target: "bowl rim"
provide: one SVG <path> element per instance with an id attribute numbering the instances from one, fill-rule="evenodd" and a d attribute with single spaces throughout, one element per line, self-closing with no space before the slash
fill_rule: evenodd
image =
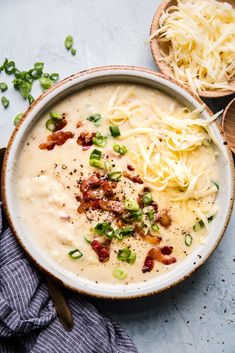
<path id="1" fill-rule="evenodd" d="M 224 110 L 222 117 L 222 128 L 224 132 L 225 138 L 226 136 L 226 131 L 224 129 L 226 117 L 227 113 L 230 108 L 232 104 L 235 104 L 235 96 L 228 104 Z M 230 145 L 230 149 L 231 149 L 233 153 L 235 153 L 235 149 L 234 147 Z"/>
<path id="2" fill-rule="evenodd" d="M 168 65 L 164 63 L 163 59 L 162 61 L 162 56 L 160 52 L 160 48 L 156 37 L 154 37 L 154 38 L 150 40 L 150 46 L 152 55 L 155 62 L 162 74 L 163 74 L 169 78 L 176 80 L 176 79 L 172 71 Z M 150 37 L 152 36 L 155 31 L 159 28 L 159 20 L 161 16 L 163 10 L 167 9 L 170 4 L 170 3 L 175 0 L 163 0 L 155 12 L 155 13 L 152 20 L 150 28 Z M 227 96 L 233 95 L 234 93 L 233 91 L 225 90 L 212 91 L 206 90 L 208 91 L 199 91 L 198 93 L 200 97 L 207 98 L 221 98 Z M 190 90 L 190 86 L 184 86 L 186 89 Z M 234 79 L 229 82 L 231 82 L 235 85 L 235 79 Z"/>
<path id="3" fill-rule="evenodd" d="M 139 73 L 152 75 L 156 78 L 160 78 L 174 84 L 197 101 L 201 105 L 205 106 L 205 110 L 211 117 L 213 114 L 209 108 L 205 105 L 199 97 L 195 95 L 173 79 L 148 69 L 136 66 L 116 65 L 112 65 L 108 66 L 104 66 L 96 67 L 84 70 L 70 76 L 55 84 L 49 89 L 40 95 L 26 111 L 18 124 L 15 128 L 11 136 L 7 146 L 3 162 L 2 173 L 2 182 L 1 186 L 3 206 L 10 228 L 14 235 L 18 243 L 32 262 L 42 271 L 64 286 L 75 292 L 99 298 L 114 299 L 130 299 L 144 297 L 159 293 L 173 287 L 187 278 L 203 265 L 217 247 L 223 237 L 223 236 L 228 225 L 233 208 L 235 192 L 235 174 L 232 154 L 226 143 L 222 129 L 220 125 L 216 120 L 215 125 L 224 143 L 228 158 L 230 172 L 232 184 L 230 201 L 228 207 L 228 212 L 224 221 L 224 225 L 217 239 L 206 256 L 189 270 L 186 274 L 169 285 L 165 285 L 159 289 L 152 290 L 145 293 L 136 293 L 131 295 L 127 292 L 121 295 L 103 294 L 99 294 L 85 290 L 69 284 L 60 278 L 59 278 L 43 265 L 38 263 L 37 259 L 34 258 L 25 246 L 20 236 L 17 232 L 14 225 L 14 221 L 12 220 L 11 211 L 8 205 L 7 198 L 7 190 L 6 185 L 8 161 L 11 148 L 20 127 L 27 118 L 29 114 L 37 105 L 43 99 L 58 88 L 75 79 L 78 79 L 83 76 L 89 77 L 89 74 L 98 73 L 104 73 L 108 71 L 111 73 L 121 71 L 122 75 L 126 71 L 130 72 L 133 71 L 137 74 Z"/>

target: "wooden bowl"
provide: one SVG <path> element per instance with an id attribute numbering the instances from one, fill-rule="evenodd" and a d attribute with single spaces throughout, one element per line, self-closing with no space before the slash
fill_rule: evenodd
<path id="1" fill-rule="evenodd" d="M 162 43 L 158 42 L 157 38 L 155 36 L 150 43 L 152 54 L 155 61 L 161 72 L 166 76 L 172 78 L 176 80 L 173 72 L 169 66 L 162 60 L 162 56 L 160 50 L 166 53 L 168 52 L 169 45 L 166 42 Z M 150 30 L 150 35 L 151 37 L 158 28 L 159 30 L 159 20 L 161 16 L 163 11 L 164 11 L 169 7 L 173 5 L 176 6 L 178 1 L 174 0 L 163 0 L 161 4 L 158 8 L 153 18 Z M 199 92 L 199 96 L 209 98 L 214 98 L 226 96 L 233 94 L 234 92 L 227 90 L 223 90 L 215 91 L 210 90 L 204 91 Z M 235 0 L 231 0 L 223 1 L 221 2 L 226 2 L 230 3 L 235 8 Z M 229 85 L 235 89 L 235 79 L 230 81 Z M 189 88 L 189 86 L 186 87 Z"/>
<path id="2" fill-rule="evenodd" d="M 222 121 L 222 126 L 229 146 L 233 153 L 235 153 L 235 97 L 229 104 L 226 108 L 223 114 Z"/>

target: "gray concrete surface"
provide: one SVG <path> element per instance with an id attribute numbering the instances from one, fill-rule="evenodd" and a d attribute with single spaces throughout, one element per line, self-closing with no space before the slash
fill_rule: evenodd
<path id="1" fill-rule="evenodd" d="M 19 69 L 28 69 L 35 61 L 44 61 L 46 70 L 50 72 L 59 72 L 61 79 L 81 69 L 100 65 L 119 64 L 136 65 L 156 69 L 152 59 L 148 42 L 149 28 L 153 14 L 160 1 L 156 0 L 5 0 L 0 0 L 0 61 L 6 57 L 15 60 Z M 140 353 L 235 353 L 235 218 L 233 213 L 230 224 L 223 240 L 216 251 L 201 269 L 186 281 L 168 292 L 148 298 L 129 301 L 107 301 L 93 300 L 100 309 L 121 324 L 134 340 Z M 10 100 L 10 107 L 5 111 L 0 104 L 0 147 L 5 146 L 13 129 L 12 121 L 15 115 L 26 108 L 27 104 L 14 89 L 10 88 L 5 94 Z M 74 58 L 64 48 L 64 38 L 68 33 L 74 36 L 77 54 Z M 11 81 L 11 77 L 0 74 L 0 81 Z M 35 87 L 32 93 L 35 97 L 40 93 L 39 87 Z"/>

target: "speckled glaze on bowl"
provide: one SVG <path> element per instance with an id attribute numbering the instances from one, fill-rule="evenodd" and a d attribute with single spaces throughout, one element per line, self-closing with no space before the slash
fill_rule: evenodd
<path id="1" fill-rule="evenodd" d="M 159 43 L 155 36 L 150 42 L 151 51 L 154 59 L 162 74 L 170 78 L 176 79 L 175 78 L 174 74 L 169 65 L 162 61 L 163 57 L 161 51 L 168 53 L 168 47 L 167 43 Z M 162 12 L 167 10 L 171 6 L 177 6 L 177 0 L 163 0 L 157 9 L 152 20 L 150 31 L 150 38 L 154 34 L 159 27 L 159 20 L 162 14 Z M 217 98 L 232 95 L 235 91 L 225 90 L 208 90 L 206 91 L 202 91 L 198 92 L 201 97 L 208 98 Z M 235 9 L 235 0 L 218 0 L 222 2 L 227 2 L 231 4 Z M 228 83 L 234 89 L 235 87 L 235 79 L 234 79 Z"/>
<path id="2" fill-rule="evenodd" d="M 215 249 L 222 238 L 230 218 L 234 197 L 234 172 L 232 156 L 225 142 L 219 124 L 213 122 L 213 130 L 220 146 L 219 162 L 220 168 L 220 188 L 218 196 L 219 202 L 222 206 L 212 224 L 209 234 L 206 239 L 208 245 L 201 245 L 190 255 L 184 260 L 180 262 L 167 273 L 146 282 L 136 283 L 126 285 L 122 284 L 116 285 L 97 283 L 77 276 L 66 270 L 49 258 L 37 245 L 30 236 L 20 219 L 18 202 L 15 196 L 14 181 L 18 155 L 26 136 L 45 110 L 68 95 L 83 88 L 97 83 L 114 82 L 126 82 L 143 84 L 160 90 L 178 99 L 181 103 L 186 105 L 190 108 L 198 108 L 202 106 L 203 102 L 173 80 L 149 70 L 143 68 L 126 66 L 110 66 L 86 70 L 71 76 L 58 83 L 39 97 L 26 112 L 11 136 L 6 152 L 3 166 L 2 185 L 2 192 L 5 211 L 11 228 L 18 242 L 36 265 L 66 287 L 85 294 L 107 298 L 131 298 L 144 296 L 160 292 L 175 285 L 186 278 L 202 265 Z M 205 119 L 213 114 L 206 107 L 202 114 Z"/>

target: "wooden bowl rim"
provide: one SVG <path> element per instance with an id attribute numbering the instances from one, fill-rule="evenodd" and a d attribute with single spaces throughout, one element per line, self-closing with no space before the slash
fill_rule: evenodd
<path id="1" fill-rule="evenodd" d="M 227 134 L 224 128 L 225 124 L 225 120 L 227 113 L 230 108 L 232 104 L 235 104 L 235 96 L 226 107 L 223 113 L 222 118 L 222 128 L 227 141 L 228 141 L 228 143 L 229 147 L 234 154 L 235 154 L 235 147 L 231 146 L 229 143 L 228 139 L 227 138 Z"/>
<path id="2" fill-rule="evenodd" d="M 150 46 L 153 58 L 162 73 L 166 76 L 175 79 L 173 80 L 177 80 L 170 68 L 162 59 L 162 56 L 160 52 L 160 48 L 156 37 L 154 37 L 154 38 L 150 40 Z M 155 13 L 152 20 L 150 30 L 150 36 L 152 36 L 155 31 L 159 28 L 159 20 L 163 11 L 167 9 L 170 5 L 174 0 L 163 0 L 162 2 L 155 12 Z M 199 91 L 198 93 L 200 97 L 209 98 L 216 98 L 228 96 L 234 94 L 234 92 L 227 90 L 223 90 L 219 91 L 202 91 L 204 92 Z M 229 82 L 229 83 L 235 86 L 235 79 L 234 79 Z M 191 88 L 190 87 L 185 85 L 187 89 L 191 90 Z"/>

